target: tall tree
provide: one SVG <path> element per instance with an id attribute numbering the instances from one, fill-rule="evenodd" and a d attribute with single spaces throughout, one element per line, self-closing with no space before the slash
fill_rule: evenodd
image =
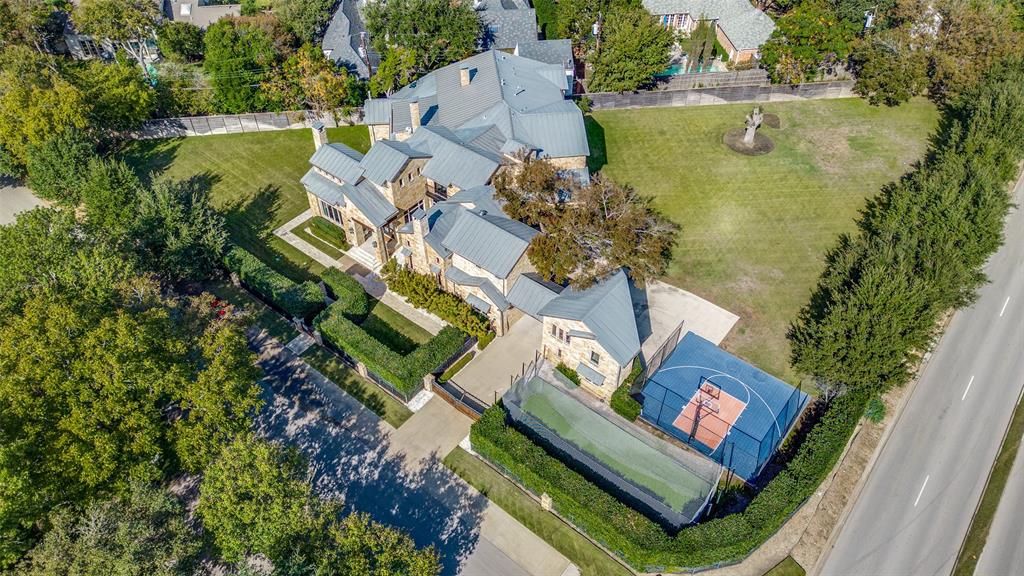
<path id="1" fill-rule="evenodd" d="M 275 0 L 274 5 L 274 11 L 280 18 L 292 31 L 299 40 L 304 43 L 314 43 L 322 34 L 332 14 L 332 9 L 335 4 L 332 0 Z"/>
<path id="2" fill-rule="evenodd" d="M 480 24 L 476 14 L 469 2 L 452 2 L 448 0 L 391 0 L 385 3 L 381 2 L 370 3 L 366 9 L 366 25 L 374 48 L 381 54 L 385 54 L 389 47 L 400 47 L 412 52 L 419 72 L 427 72 L 471 55 L 475 50 L 480 31 Z"/>
<path id="3" fill-rule="evenodd" d="M 89 505 L 79 516 L 73 509 L 63 509 L 55 513 L 50 520 L 51 527 L 40 544 L 34 548 L 15 572 L 18 576 L 49 576 L 117 574 L 127 576 L 185 576 L 193 573 L 202 545 L 201 540 L 186 523 L 184 506 L 164 491 L 137 483 L 126 495 Z"/>
<path id="4" fill-rule="evenodd" d="M 368 88 L 371 95 L 375 97 L 384 96 L 390 96 L 391 93 L 407 84 L 415 78 L 416 61 L 414 51 L 400 47 L 388 47 L 383 54 L 382 59 L 374 75 L 370 78 Z"/>
<path id="5" fill-rule="evenodd" d="M 96 155 L 96 142 L 90 137 L 80 130 L 68 129 L 61 133 L 54 135 L 41 144 L 29 146 L 27 162 L 28 186 L 40 197 L 72 208 L 78 205 L 80 201 L 81 178 L 88 168 L 89 163 Z"/>
<path id="6" fill-rule="evenodd" d="M 884 104 L 888 106 L 894 106 L 924 92 L 928 85 L 928 62 L 925 52 L 915 45 L 912 38 L 903 29 L 889 29 L 878 33 L 869 35 L 854 49 L 851 59 L 857 75 L 854 91 L 867 98 L 872 105 Z"/>
<path id="7" fill-rule="evenodd" d="M 701 16 L 695 28 L 691 32 L 686 42 L 688 59 L 687 64 L 689 71 L 698 71 L 707 65 L 713 56 L 715 39 L 715 23 L 702 15 Z"/>
<path id="8" fill-rule="evenodd" d="M 157 44 L 164 57 L 181 62 L 192 62 L 201 60 L 204 53 L 203 30 L 197 26 L 188 22 L 178 21 L 164 21 L 157 30 Z"/>
<path id="9" fill-rule="evenodd" d="M 281 28 L 274 17 L 268 14 L 253 17 L 221 19 L 208 28 L 205 36 L 206 54 L 203 67 L 209 75 L 217 108 L 222 112 L 235 113 L 251 112 L 263 109 L 266 103 L 258 88 L 265 75 L 275 68 L 290 51 L 293 38 Z"/>
<path id="10" fill-rule="evenodd" d="M 269 99 L 284 109 L 309 109 L 320 114 L 359 104 L 362 96 L 357 79 L 350 75 L 346 69 L 327 59 L 318 47 L 307 44 L 290 57 L 263 82 L 262 87 Z"/>
<path id="11" fill-rule="evenodd" d="M 155 91 L 145 80 L 139 68 L 117 60 L 107 63 L 95 59 L 69 70 L 67 76 L 82 92 L 84 97 L 89 104 L 89 118 L 91 127 L 95 130 L 104 132 L 111 136 L 116 136 L 120 133 L 138 128 L 152 114 L 155 104 Z"/>
<path id="12" fill-rule="evenodd" d="M 82 0 L 75 8 L 72 18 L 80 30 L 102 42 L 106 42 L 116 49 L 122 49 L 134 58 L 142 68 L 144 74 L 149 77 L 145 61 L 146 51 L 145 44 L 155 34 L 161 15 L 159 5 L 149 0 Z"/>
<path id="13" fill-rule="evenodd" d="M 666 69 L 670 60 L 670 50 L 674 41 L 672 32 L 660 25 L 652 15 L 639 5 L 628 5 L 615 8 L 608 15 L 601 33 L 603 41 L 594 63 L 594 72 L 587 87 L 593 91 L 631 91 L 651 82 L 655 74 Z"/>
<path id="14" fill-rule="evenodd" d="M 14 44 L 29 46 L 41 53 L 49 49 L 51 40 L 59 36 L 63 31 L 61 24 L 60 12 L 67 9 L 68 5 L 63 1 L 29 0 L 0 0 L 0 48 Z"/>
<path id="15" fill-rule="evenodd" d="M 821 0 L 806 0 L 777 20 L 776 28 L 767 42 L 761 48 L 761 63 L 776 82 L 796 83 L 812 79 L 821 71 L 829 69 L 846 58 L 851 50 L 857 27 L 839 19 L 831 9 Z"/>

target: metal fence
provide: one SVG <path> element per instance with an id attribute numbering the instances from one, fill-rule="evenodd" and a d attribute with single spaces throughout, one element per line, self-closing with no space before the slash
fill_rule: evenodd
<path id="1" fill-rule="evenodd" d="M 580 98 L 586 96 L 591 102 L 591 108 L 595 110 L 625 108 L 694 106 L 750 102 L 771 102 L 854 97 L 853 89 L 854 81 L 849 80 L 793 85 L 776 85 L 722 86 L 702 88 L 643 91 L 630 93 L 594 93 L 576 96 Z"/>

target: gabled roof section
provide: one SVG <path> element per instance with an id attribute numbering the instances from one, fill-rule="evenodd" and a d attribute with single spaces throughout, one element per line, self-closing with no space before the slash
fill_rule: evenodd
<path id="1" fill-rule="evenodd" d="M 379 140 L 359 163 L 364 171 L 363 175 L 370 180 L 378 184 L 382 185 L 395 179 L 410 159 L 417 158 L 426 158 L 430 156 L 426 153 L 415 149 L 404 142 L 389 140 Z"/>
<path id="2" fill-rule="evenodd" d="M 300 182 L 309 192 L 333 205 L 340 206 L 345 206 L 345 201 L 343 191 L 341 186 L 317 173 L 315 169 L 310 168 L 300 180 Z"/>
<path id="3" fill-rule="evenodd" d="M 364 179 L 355 185 L 346 184 L 342 189 L 345 196 L 374 226 L 379 227 L 385 224 L 399 212 L 368 180 Z"/>
<path id="4" fill-rule="evenodd" d="M 372 98 L 366 100 L 364 104 L 364 122 L 368 125 L 375 125 L 390 124 L 391 120 L 391 101 L 386 98 Z"/>
<path id="5" fill-rule="evenodd" d="M 540 152 L 541 156 L 561 157 L 578 156 L 588 156 L 590 152 L 583 118 L 578 108 L 571 102 L 563 100 L 548 105 L 530 114 L 512 114 L 513 129 L 517 136 L 529 142 L 543 142 Z"/>
<path id="6" fill-rule="evenodd" d="M 478 287 L 493 304 L 503 311 L 510 309 L 509 303 L 503 294 L 487 279 L 482 277 L 474 276 L 456 267 L 452 266 L 445 269 L 445 277 L 459 285 L 465 286 Z"/>
<path id="7" fill-rule="evenodd" d="M 359 152 L 343 144 L 337 143 L 329 143 L 317 149 L 309 160 L 311 164 L 347 183 L 356 183 L 363 173 L 363 168 L 359 165 L 364 156 Z"/>
<path id="8" fill-rule="evenodd" d="M 640 344 L 634 310 L 627 277 L 622 269 L 586 290 L 568 288 L 544 306 L 538 313 L 542 316 L 547 316 L 583 322 L 594 335 L 603 348 L 621 365 L 626 364 L 640 352 Z"/>
<path id="9" fill-rule="evenodd" d="M 512 305 L 533 317 L 538 317 L 540 310 L 560 293 L 564 287 L 543 280 L 534 273 L 526 273 L 519 276 L 508 295 L 508 299 Z"/>
<path id="10" fill-rule="evenodd" d="M 448 249 L 489 272 L 498 278 L 506 278 L 516 264 L 525 253 L 531 240 L 540 232 L 522 223 L 511 219 L 504 215 L 495 215 L 463 209 L 442 243 Z"/>
<path id="11" fill-rule="evenodd" d="M 444 186 L 454 185 L 464 189 L 486 184 L 497 170 L 500 165 L 501 159 L 488 151 L 462 141 L 451 131 L 441 127 L 425 126 L 417 130 L 405 143 L 429 153 L 430 157 L 422 172 L 424 176 Z"/>
<path id="12" fill-rule="evenodd" d="M 483 49 L 505 49 L 512 48 L 521 42 L 537 41 L 538 29 L 535 10 L 531 8 L 527 9 L 516 9 L 508 10 L 501 8 L 477 11 L 481 25 L 481 44 Z"/>

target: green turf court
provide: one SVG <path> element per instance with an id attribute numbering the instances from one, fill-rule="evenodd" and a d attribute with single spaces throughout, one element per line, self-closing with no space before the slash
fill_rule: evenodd
<path id="1" fill-rule="evenodd" d="M 647 442 L 663 442 L 653 437 L 644 442 L 557 387 L 538 377 L 534 377 L 526 384 L 517 384 L 515 389 L 521 408 L 559 436 L 603 464 L 635 485 L 648 491 L 674 510 L 689 515 L 703 505 L 717 482 L 717 466 L 706 464 L 693 454 L 694 466 L 689 467 Z M 511 398 L 506 394 L 506 406 Z"/>

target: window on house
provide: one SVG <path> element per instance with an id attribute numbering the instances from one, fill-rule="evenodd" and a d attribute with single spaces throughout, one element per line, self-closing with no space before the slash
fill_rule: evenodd
<path id="1" fill-rule="evenodd" d="M 557 337 L 558 336 L 557 331 L 557 325 L 556 327 L 553 323 L 551 326 L 551 335 L 555 337 Z"/>
<path id="2" fill-rule="evenodd" d="M 599 365 L 600 361 L 600 355 L 593 351 L 591 351 L 590 362 L 596 366 Z"/>
<path id="3" fill-rule="evenodd" d="M 333 221 L 337 223 L 342 223 L 342 218 L 340 212 L 333 206 L 327 203 L 321 199 L 320 201 L 321 211 L 324 216 Z"/>
<path id="4" fill-rule="evenodd" d="M 559 328 L 558 331 L 558 336 L 560 340 L 567 341 L 567 339 L 563 329 Z"/>

